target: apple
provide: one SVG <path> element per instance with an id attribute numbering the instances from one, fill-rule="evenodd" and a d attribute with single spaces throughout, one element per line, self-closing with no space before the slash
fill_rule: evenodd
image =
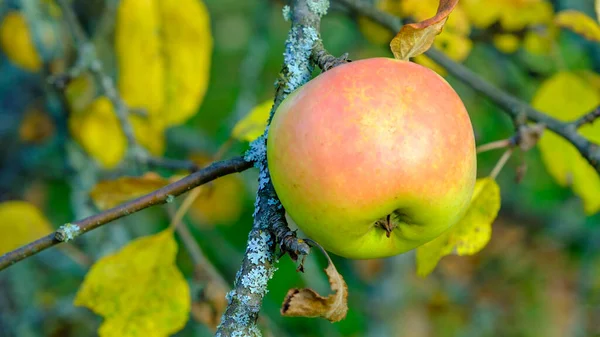
<path id="1" fill-rule="evenodd" d="M 305 234 L 332 253 L 348 258 L 361 259 L 386 257 L 406 252 L 434 239 L 453 225 L 463 216 L 470 202 L 476 178 L 476 156 L 474 136 L 469 116 L 459 96 L 443 78 L 431 70 L 415 63 L 386 58 L 372 58 L 345 64 L 323 73 L 289 95 L 277 109 L 268 132 L 267 149 L 268 165 L 275 190 L 288 214 Z"/>

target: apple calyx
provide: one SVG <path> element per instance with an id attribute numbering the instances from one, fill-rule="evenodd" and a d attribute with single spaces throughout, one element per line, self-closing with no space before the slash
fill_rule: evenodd
<path id="1" fill-rule="evenodd" d="M 390 238 L 393 230 L 399 227 L 399 225 L 406 222 L 406 215 L 400 212 L 399 210 L 396 210 L 391 213 L 375 221 L 374 226 L 383 229 L 386 233 L 386 238 Z"/>

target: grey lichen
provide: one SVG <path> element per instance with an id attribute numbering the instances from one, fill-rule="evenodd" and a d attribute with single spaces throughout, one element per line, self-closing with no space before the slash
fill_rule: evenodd
<path id="1" fill-rule="evenodd" d="M 311 11 L 321 17 L 322 16 L 326 15 L 330 5 L 329 0 L 308 0 L 307 3 L 308 6 Z"/>
<path id="2" fill-rule="evenodd" d="M 62 242 L 67 242 L 72 240 L 76 238 L 81 233 L 81 229 L 78 225 L 70 223 L 67 223 L 63 225 L 55 232 L 55 239 Z"/>
<path id="3" fill-rule="evenodd" d="M 286 78 L 287 82 L 285 83 L 284 92 L 287 95 L 302 85 L 310 80 L 314 67 L 310 61 L 310 57 L 314 44 L 319 39 L 319 35 L 316 29 L 312 27 L 300 27 L 296 26 L 291 29 L 286 42 L 286 46 L 284 54 L 284 60 L 287 71 Z"/>
<path id="4" fill-rule="evenodd" d="M 282 14 L 285 21 L 287 21 L 291 20 L 291 10 L 289 6 L 287 5 L 285 5 L 282 10 Z"/>
<path id="5" fill-rule="evenodd" d="M 174 195 L 168 194 L 165 200 L 167 204 L 168 203 L 172 203 L 175 199 L 175 197 L 173 196 Z"/>

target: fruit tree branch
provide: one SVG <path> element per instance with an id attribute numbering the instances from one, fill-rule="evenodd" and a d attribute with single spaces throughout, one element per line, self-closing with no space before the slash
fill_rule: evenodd
<path id="1" fill-rule="evenodd" d="M 319 39 L 315 44 L 312 51 L 311 57 L 314 63 L 324 72 L 329 70 L 337 66 L 351 61 L 348 58 L 348 53 L 345 53 L 339 57 L 336 57 L 330 54 L 324 47 L 323 43 Z"/>
<path id="2" fill-rule="evenodd" d="M 471 87 L 478 92 L 486 96 L 515 120 L 521 115 L 525 115 L 528 120 L 545 125 L 547 129 L 551 130 L 572 144 L 587 161 L 600 173 L 600 146 L 589 141 L 577 132 L 577 127 L 597 118 L 597 112 L 593 112 L 574 122 L 563 122 L 535 109 L 525 102 L 494 86 L 462 64 L 457 63 L 435 48 L 431 48 L 425 54 L 455 77 Z M 399 31 L 402 26 L 401 19 L 379 10 L 359 0 L 335 0 L 356 12 L 362 14 L 379 23 L 395 33 Z"/>
<path id="3" fill-rule="evenodd" d="M 579 128 L 586 124 L 590 124 L 595 122 L 596 120 L 600 119 L 600 106 L 598 106 L 592 111 L 584 115 L 578 119 L 573 122 L 573 126 L 576 128 Z"/>
<path id="4" fill-rule="evenodd" d="M 129 146 L 129 150 L 134 150 L 134 154 L 138 154 L 143 153 L 137 144 L 135 137 L 133 128 L 128 118 L 129 111 L 128 108 L 116 89 L 112 79 L 103 72 L 102 65 L 96 53 L 95 47 L 86 35 L 67 0 L 56 0 L 60 7 L 67 25 L 73 37 L 77 53 L 77 60 L 75 65 L 69 72 L 68 77 L 74 78 L 80 75 L 82 71 L 89 70 L 94 79 L 100 86 L 104 94 L 111 102 Z"/>
<path id="5" fill-rule="evenodd" d="M 285 218 L 285 212 L 276 194 L 270 179 L 267 162 L 266 147 L 267 128 L 263 136 L 252 142 L 250 150 L 246 154 L 246 159 L 254 162 L 259 171 L 259 187 L 256 198 L 253 228 L 249 234 L 248 243 L 242 265 L 237 274 L 233 289 L 227 295 L 228 305 L 215 336 L 261 336 L 256 323 L 263 299 L 267 291 L 267 284 L 274 273 L 277 259 L 275 255 L 276 244 L 279 243 L 282 252 L 288 252 L 293 258 L 309 252 L 309 245 L 295 238 L 295 233 L 289 230 Z M 292 23 L 286 42 L 283 67 L 277 84 L 277 88 L 269 122 L 277 108 L 287 95 L 310 80 L 314 66 L 311 56 L 314 46 L 320 39 L 319 35 L 320 19 L 328 11 L 329 0 L 293 0 L 290 7 L 285 6 L 284 15 Z"/>
<path id="6" fill-rule="evenodd" d="M 0 256 L 0 271 L 22 260 L 60 243 L 69 241 L 78 236 L 112 221 L 155 205 L 172 202 L 174 197 L 187 192 L 191 189 L 209 182 L 225 175 L 244 171 L 252 167 L 252 163 L 241 157 L 238 157 L 214 163 L 175 182 L 153 192 L 97 214 L 72 223 L 67 223 L 54 232 L 33 242 Z"/>

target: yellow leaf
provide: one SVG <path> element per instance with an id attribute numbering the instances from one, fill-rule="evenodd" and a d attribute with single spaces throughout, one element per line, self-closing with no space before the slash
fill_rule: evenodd
<path id="1" fill-rule="evenodd" d="M 130 113 L 129 117 L 134 133 L 137 142 L 144 147 L 149 150 L 149 152 L 156 156 L 162 156 L 165 151 L 165 144 L 164 127 L 158 123 L 153 123 L 153 120 L 136 115 Z"/>
<path id="2" fill-rule="evenodd" d="M 595 3 L 595 9 L 597 20 L 599 23 L 600 21 L 600 0 L 596 0 Z"/>
<path id="3" fill-rule="evenodd" d="M 548 23 L 552 20 L 553 12 L 551 4 L 545 0 L 462 0 L 461 3 L 473 25 L 479 28 L 487 28 L 497 22 L 499 22 L 504 31 L 518 31 L 528 26 L 540 24 Z"/>
<path id="4" fill-rule="evenodd" d="M 105 318 L 99 329 L 99 336 L 104 337 L 131 337 L 135 336 L 160 337 L 171 335 L 184 327 L 190 312 L 190 293 L 187 282 L 175 264 L 177 249 L 172 230 L 169 229 L 157 234 L 136 239 L 117 252 L 101 259 L 92 266 L 78 292 L 74 304 L 78 306 L 85 306 Z"/>
<path id="5" fill-rule="evenodd" d="M 488 177 L 477 180 L 470 205 L 462 219 L 447 231 L 435 239 L 417 248 L 416 257 L 417 269 L 417 273 L 422 276 L 428 275 L 435 267 L 442 257 L 450 254 L 465 255 L 472 255 L 478 252 L 486 246 L 491 237 L 491 226 L 496 217 L 500 207 L 500 189 L 496 182 L 491 178 Z"/>
<path id="6" fill-rule="evenodd" d="M 583 201 L 585 212 L 590 215 L 600 211 L 600 177 L 594 169 L 579 153 L 575 147 L 552 132 L 545 132 L 539 142 L 542 159 L 552 177 L 562 186 L 571 185 L 573 190 Z M 538 90 L 532 102 L 532 106 L 562 121 L 571 121 L 589 112 L 600 104 L 600 96 L 591 83 L 573 73 L 567 72 L 560 72 L 544 82 Z M 580 128 L 579 132 L 588 139 L 596 143 L 600 143 L 600 123 L 586 125 Z"/>
<path id="7" fill-rule="evenodd" d="M 396 36 L 391 40 L 390 47 L 396 59 L 407 61 L 412 57 L 422 54 L 430 48 L 434 41 L 435 37 L 440 33 L 450 14 L 458 2 L 458 0 L 440 0 L 438 9 L 436 15 L 429 19 L 417 23 L 404 25 Z"/>
<path id="8" fill-rule="evenodd" d="M 123 177 L 113 180 L 104 180 L 95 185 L 93 189 L 89 194 L 98 209 L 105 210 L 146 194 L 150 193 L 167 185 L 169 181 L 152 172 L 150 172 L 140 177 Z"/>
<path id="9" fill-rule="evenodd" d="M 209 80 L 210 64 L 213 43 L 210 30 L 209 14 L 203 2 L 198 0 L 163 1 L 157 0 L 122 0 L 118 9 L 116 27 L 116 51 L 119 70 L 119 91 L 128 105 L 133 108 L 142 108 L 147 111 L 153 124 L 166 127 L 183 123 L 195 114 L 206 92 Z"/>
<path id="10" fill-rule="evenodd" d="M 108 169 L 113 168 L 119 163 L 126 153 L 126 144 L 127 142 L 115 113 L 112 105 L 108 98 L 102 96 L 93 101 L 85 110 L 78 113 L 76 112 L 71 115 L 68 122 L 70 131 L 73 136 L 84 149 L 88 153 L 104 167 Z"/>
<path id="11" fill-rule="evenodd" d="M 30 31 L 24 16 L 16 11 L 12 11 L 6 14 L 0 26 L 0 44 L 5 54 L 11 62 L 29 71 L 36 72 L 40 70 L 42 66 L 42 61 L 35 47 L 33 39 Z"/>
<path id="12" fill-rule="evenodd" d="M 243 141 L 253 141 L 264 133 L 273 103 L 273 99 L 264 102 L 254 107 L 244 118 L 237 122 L 232 131 L 233 138 Z"/>
<path id="13" fill-rule="evenodd" d="M 532 30 L 528 30 L 525 34 L 523 41 L 523 46 L 526 51 L 532 54 L 539 55 L 547 55 L 551 53 L 552 49 L 558 30 L 555 26 L 547 26 L 542 29 Z"/>
<path id="14" fill-rule="evenodd" d="M 329 263 L 325 271 L 328 277 L 331 288 L 334 293 L 326 297 L 320 295 L 310 288 L 296 289 L 290 289 L 286 295 L 281 308 L 281 315 L 289 317 L 322 317 L 332 322 L 337 322 L 345 318 L 348 310 L 347 300 L 348 294 L 347 286 L 343 278 L 336 269 L 329 257 Z"/>
<path id="15" fill-rule="evenodd" d="M 581 12 L 574 10 L 565 10 L 557 14 L 555 18 L 555 22 L 558 26 L 569 29 L 574 32 L 592 41 L 600 42 L 600 25 L 593 19 Z"/>
<path id="16" fill-rule="evenodd" d="M 90 74 L 85 73 L 69 82 L 64 92 L 71 111 L 75 113 L 79 113 L 85 110 L 95 99 L 97 95 L 97 89 L 93 79 Z"/>
<path id="17" fill-rule="evenodd" d="M 519 47 L 520 42 L 517 36 L 513 34 L 497 34 L 493 36 L 493 43 L 497 49 L 504 53 L 514 53 Z"/>
<path id="18" fill-rule="evenodd" d="M 239 176 L 233 175 L 227 175 L 216 180 L 204 188 L 192 205 L 190 209 L 190 216 L 194 219 L 196 223 L 204 225 L 223 224 L 231 224 L 237 221 L 240 217 L 243 211 L 244 185 Z"/>
<path id="19" fill-rule="evenodd" d="M 48 221 L 39 209 L 31 203 L 23 201 L 8 201 L 0 203 L 0 255 L 4 254 L 32 241 L 36 240 L 52 232 L 52 229 Z"/>

